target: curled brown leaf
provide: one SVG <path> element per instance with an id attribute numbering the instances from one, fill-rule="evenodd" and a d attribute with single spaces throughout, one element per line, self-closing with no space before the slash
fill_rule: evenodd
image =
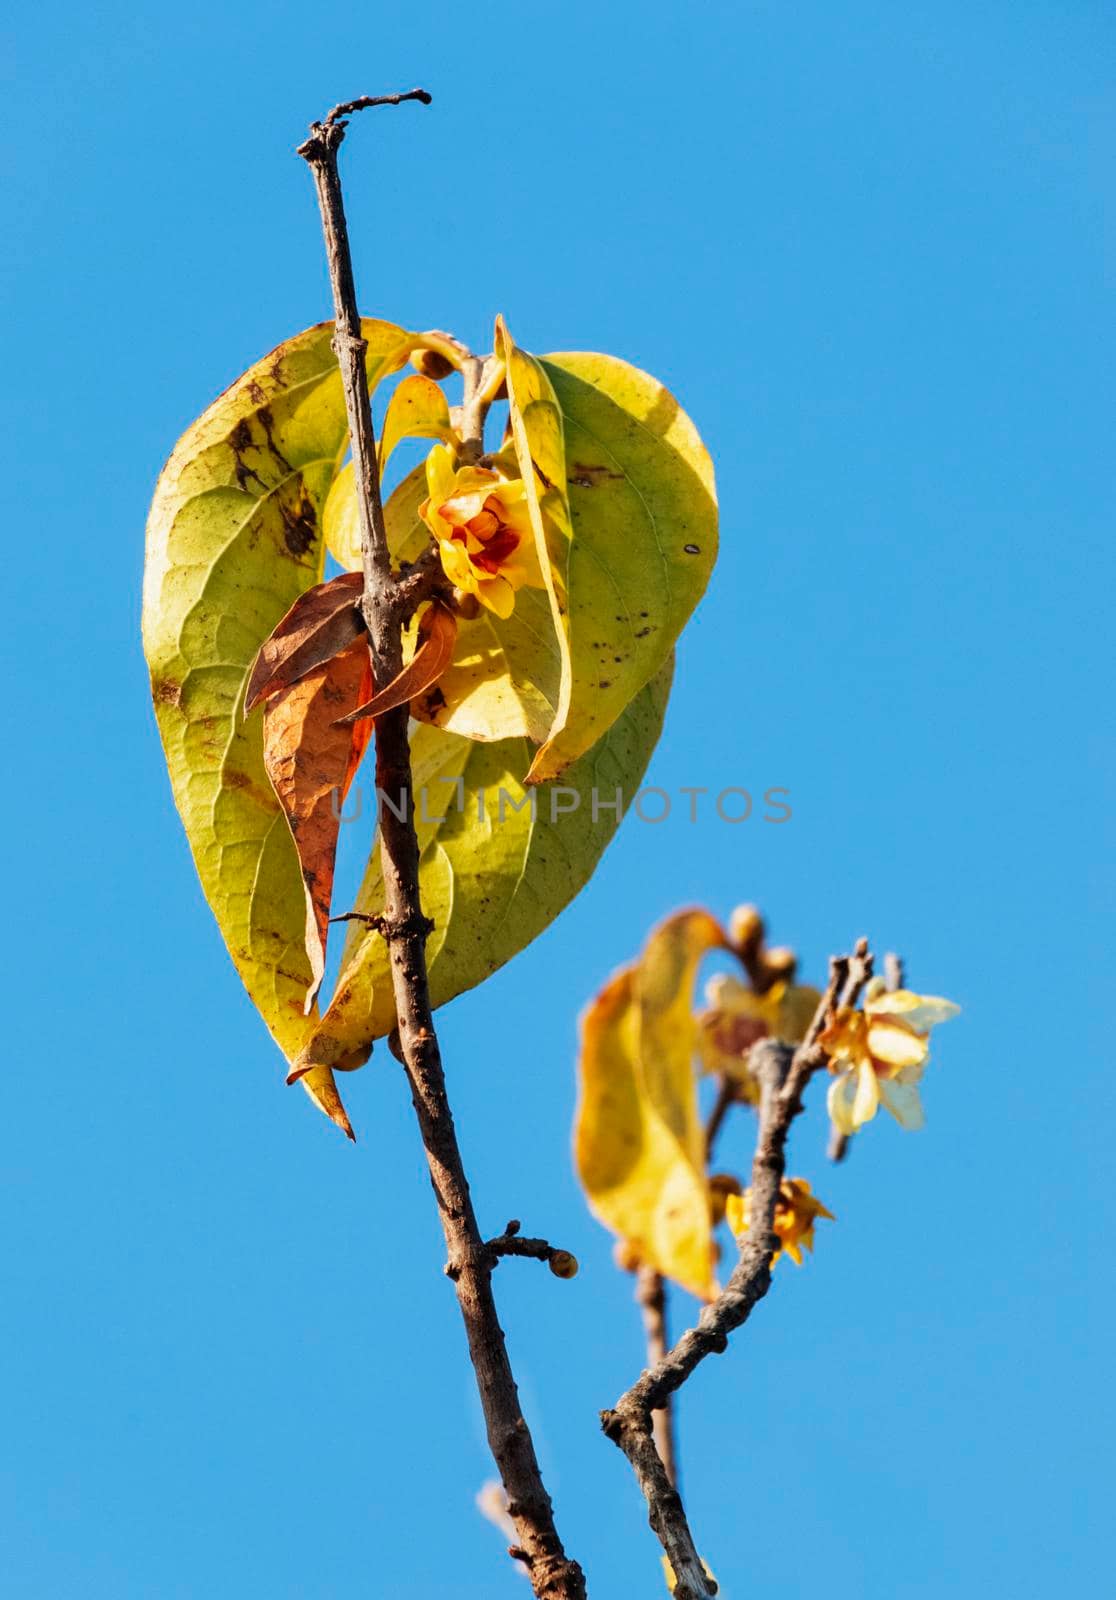
<path id="1" fill-rule="evenodd" d="M 360 606 L 363 589 L 363 573 L 344 573 L 301 594 L 259 650 L 245 692 L 245 712 L 250 712 L 261 702 L 288 688 L 353 643 L 364 632 Z"/>
<path id="2" fill-rule="evenodd" d="M 457 620 L 453 611 L 439 600 L 433 600 L 421 617 L 418 630 L 418 645 L 412 659 L 396 677 L 365 704 L 338 720 L 337 727 L 347 728 L 376 717 L 410 701 L 432 687 L 443 674 L 451 662 L 457 637 Z"/>

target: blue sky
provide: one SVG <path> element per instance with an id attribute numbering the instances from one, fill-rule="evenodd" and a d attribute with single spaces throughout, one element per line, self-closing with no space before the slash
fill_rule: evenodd
<path id="1" fill-rule="evenodd" d="M 1008 1592 L 1020 1600 L 1099 1585 L 1110 1438 L 1111 1053 L 1103 988 L 1112 893 L 1110 302 L 1114 15 L 1096 2 L 775 4 L 378 7 L 199 2 L 189 7 L 38 6 L 9 23 L 4 86 L 9 538 L 29 537 L 8 608 L 9 1090 L 2 1140 L 0 1585 L 11 1600 L 354 1600 L 358 1596 L 521 1600 L 527 1589 L 471 1503 L 490 1470 L 404 1081 L 386 1054 L 348 1084 L 356 1149 L 281 1082 L 280 1062 L 234 976 L 193 876 L 148 708 L 138 626 L 143 518 L 159 466 L 182 429 L 243 367 L 329 310 L 311 182 L 292 151 L 308 120 L 342 97 L 425 83 L 436 104 L 371 117 L 347 147 L 345 172 L 363 308 L 413 326 L 446 326 L 481 348 L 500 310 L 527 347 L 608 349 L 660 374 L 699 423 L 718 465 L 724 552 L 684 644 L 654 783 L 790 789 L 789 824 L 626 825 L 589 889 L 534 948 L 443 1016 L 444 1049 L 478 1205 L 492 1232 L 514 1214 L 582 1258 L 574 1283 L 510 1262 L 497 1277 L 502 1314 L 564 1535 L 601 1600 L 660 1593 L 656 1549 L 626 1465 L 594 1424 L 642 1362 L 636 1313 L 570 1170 L 575 1014 L 671 907 L 757 900 L 812 974 L 861 931 L 906 954 L 912 982 L 964 1004 L 935 1050 L 922 1135 L 874 1124 L 842 1170 L 825 1171 L 818 1112 L 797 1128 L 792 1159 L 837 1213 L 804 1271 L 785 1266 L 752 1324 L 686 1388 L 681 1418 L 684 1483 L 696 1533 L 727 1594 L 886 1600 Z M 725 1135 L 724 1162 L 745 1162 L 744 1118 Z"/>

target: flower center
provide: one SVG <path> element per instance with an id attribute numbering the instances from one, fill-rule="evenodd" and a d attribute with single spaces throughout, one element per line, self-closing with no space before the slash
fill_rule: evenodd
<path id="1" fill-rule="evenodd" d="M 496 496 L 489 496 L 484 503 L 482 509 L 464 524 L 454 527 L 451 538 L 464 544 L 471 563 L 486 574 L 495 575 L 520 544 L 520 537 L 502 518 L 502 507 Z M 475 541 L 481 548 L 470 548 L 471 541 Z"/>

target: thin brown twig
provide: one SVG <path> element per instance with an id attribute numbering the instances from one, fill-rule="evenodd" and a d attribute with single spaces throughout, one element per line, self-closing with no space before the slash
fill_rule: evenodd
<path id="1" fill-rule="evenodd" d="M 662 1275 L 651 1266 L 640 1266 L 636 1273 L 635 1300 L 641 1311 L 646 1341 L 648 1364 L 653 1367 L 664 1357 L 669 1347 L 668 1328 L 668 1287 Z M 677 1443 L 673 1400 L 669 1399 L 652 1413 L 652 1424 L 655 1443 L 671 1483 L 676 1488 L 679 1481 Z M 723 1074 L 718 1081 L 717 1095 L 705 1125 L 704 1140 L 707 1165 L 711 1161 L 717 1139 L 728 1112 L 737 1099 L 731 1079 Z"/>
<path id="2" fill-rule="evenodd" d="M 669 1348 L 667 1313 L 667 1285 L 662 1275 L 652 1267 L 644 1265 L 636 1269 L 635 1300 L 641 1311 L 645 1335 L 648 1363 L 652 1367 L 663 1359 Z M 671 1486 L 677 1487 L 678 1475 L 673 1400 L 668 1396 L 664 1403 L 651 1412 L 651 1423 L 653 1440 Z"/>
<path id="3" fill-rule="evenodd" d="M 417 88 L 410 91 L 373 97 L 365 96 L 337 105 L 330 110 L 319 126 L 328 127 L 334 126 L 340 119 L 365 109 L 383 106 L 395 106 L 405 102 L 414 101 L 427 105 L 432 104 L 432 96 L 425 89 Z"/>
<path id="4" fill-rule="evenodd" d="M 492 1292 L 492 1256 L 479 1230 L 454 1126 L 430 1003 L 425 950 L 426 928 L 419 888 L 419 852 L 411 803 L 412 781 L 406 705 L 376 719 L 376 783 L 382 793 L 400 798 L 399 816 L 390 804 L 382 809 L 381 834 L 385 903 L 381 930 L 389 948 L 398 1041 L 421 1133 L 448 1253 L 447 1270 L 455 1286 L 492 1449 L 519 1537 L 518 1556 L 525 1562 L 537 1600 L 585 1600 L 582 1569 L 564 1553 L 521 1406 Z M 341 370 L 351 442 L 360 519 L 364 580 L 363 612 L 368 629 L 374 678 L 381 683 L 391 683 L 402 668 L 400 605 L 385 529 L 361 328 L 337 160 L 345 128 L 343 113 L 369 105 L 428 98 L 422 90 L 405 96 L 372 97 L 335 108 L 298 150 L 311 168 L 320 207 L 336 316 L 335 348 Z"/>
<path id="5" fill-rule="evenodd" d="M 818 1039 L 840 1004 L 854 1004 L 871 973 L 873 960 L 863 939 L 852 956 L 831 961 L 829 982 L 804 1040 L 796 1049 L 765 1039 L 754 1046 L 750 1057 L 762 1087 L 758 1129 L 751 1176 L 751 1223 L 738 1263 L 721 1294 L 701 1311 L 699 1319 L 661 1360 L 643 1374 L 601 1419 L 605 1433 L 627 1456 L 648 1506 L 649 1520 L 675 1573 L 674 1600 L 704 1600 L 718 1592 L 699 1556 L 678 1490 L 670 1481 L 653 1437 L 651 1414 L 673 1396 L 709 1354 L 725 1351 L 730 1333 L 743 1324 L 771 1286 L 771 1258 L 779 1243 L 773 1229 L 775 1207 L 786 1165 L 785 1148 L 790 1126 L 802 1107 L 802 1096 L 811 1077 L 827 1063 Z"/>
<path id="6" fill-rule="evenodd" d="M 704 1134 L 706 1161 L 711 1161 L 717 1139 L 728 1112 L 737 1099 L 733 1083 L 727 1075 L 721 1075 L 718 1081 L 717 1095 L 706 1122 Z"/>
<path id="7" fill-rule="evenodd" d="M 636 1273 L 635 1300 L 642 1313 L 649 1366 L 654 1366 L 663 1358 L 669 1348 L 668 1329 L 669 1290 L 665 1278 L 651 1266 L 641 1266 Z M 672 1486 L 677 1487 L 679 1480 L 677 1437 L 673 1398 L 669 1398 L 651 1414 L 654 1440 Z M 704 1146 L 707 1166 L 711 1163 L 718 1137 L 731 1106 L 739 1103 L 731 1078 L 722 1074 L 718 1080 L 717 1094 L 704 1127 Z"/>
<path id="8" fill-rule="evenodd" d="M 493 1267 L 506 1256 L 537 1260 L 547 1264 L 554 1275 L 563 1278 L 570 1278 L 576 1275 L 578 1268 L 577 1260 L 570 1251 L 551 1245 L 547 1240 L 521 1235 L 519 1220 L 513 1219 L 507 1223 L 503 1234 L 488 1241 L 487 1248 L 491 1254 Z"/>

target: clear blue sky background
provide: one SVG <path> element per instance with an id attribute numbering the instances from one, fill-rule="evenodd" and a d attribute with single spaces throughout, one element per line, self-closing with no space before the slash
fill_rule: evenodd
<path id="1" fill-rule="evenodd" d="M 1100 0 L 596 5 L 195 5 L 33 5 L 11 26 L 4 87 L 7 525 L 8 1092 L 1 1147 L 0 1588 L 10 1600 L 523 1599 L 527 1589 L 471 1503 L 490 1469 L 405 1085 L 386 1054 L 348 1086 L 361 1143 L 350 1148 L 294 1089 L 234 975 L 191 872 L 148 706 L 138 624 L 143 522 L 157 469 L 183 427 L 246 365 L 329 309 L 311 182 L 292 151 L 307 121 L 339 98 L 424 82 L 437 103 L 368 119 L 346 149 L 346 173 L 364 308 L 415 326 L 444 325 L 480 347 L 500 309 L 528 347 L 610 349 L 663 376 L 700 424 L 718 464 L 724 557 L 685 642 L 655 783 L 789 787 L 790 824 L 626 826 L 591 887 L 536 947 L 443 1016 L 445 1050 L 480 1212 L 494 1232 L 513 1214 L 577 1252 L 583 1273 L 567 1285 L 528 1265 L 500 1269 L 501 1308 L 564 1533 L 600 1600 L 660 1593 L 656 1548 L 627 1468 L 595 1423 L 642 1361 L 631 1291 L 579 1196 L 568 1157 L 577 1010 L 659 917 L 681 902 L 758 900 L 812 972 L 862 931 L 906 954 L 913 983 L 964 1003 L 936 1050 L 923 1135 L 875 1124 L 842 1170 L 825 1170 L 818 1116 L 798 1128 L 793 1159 L 838 1213 L 806 1270 L 786 1268 L 748 1330 L 686 1388 L 682 1419 L 685 1486 L 701 1543 L 731 1597 L 1039 1597 L 1100 1586 L 1110 1444 L 1112 1051 L 1103 989 L 1111 887 L 1111 308 L 1103 277 L 1111 236 L 1114 17 Z M 749 1132 L 742 1117 L 723 1159 L 741 1165 Z"/>

